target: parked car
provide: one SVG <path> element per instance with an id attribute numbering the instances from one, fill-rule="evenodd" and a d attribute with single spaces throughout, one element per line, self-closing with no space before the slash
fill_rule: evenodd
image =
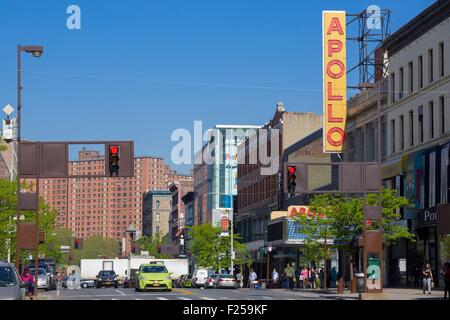
<path id="1" fill-rule="evenodd" d="M 46 271 L 44 268 L 39 268 L 38 271 L 38 279 L 35 283 L 36 288 L 40 289 L 44 289 L 45 291 L 49 291 L 50 289 L 50 276 Z M 35 269 L 30 268 L 30 272 L 34 277 L 35 273 Z"/>
<path id="2" fill-rule="evenodd" d="M 190 275 L 186 275 L 183 280 L 182 285 L 183 288 L 192 288 L 192 276 Z"/>
<path id="3" fill-rule="evenodd" d="M 204 288 L 205 287 L 207 283 L 207 279 L 210 274 L 211 274 L 210 270 L 204 268 L 200 268 L 195 270 L 193 275 L 192 276 L 192 286 L 198 288 L 202 287 Z"/>
<path id="4" fill-rule="evenodd" d="M 218 274 L 210 274 L 207 279 L 207 284 L 205 288 L 213 288 L 214 286 L 215 279 L 217 278 Z"/>
<path id="5" fill-rule="evenodd" d="M 56 290 L 57 288 L 56 270 L 55 269 L 52 265 L 46 262 L 41 261 L 41 259 L 39 259 L 38 266 L 39 269 L 41 269 L 45 270 L 45 272 L 49 280 L 48 290 Z M 35 267 L 34 263 L 30 263 L 28 266 L 29 269 L 35 269 Z M 34 272 L 33 270 L 33 274 L 34 276 Z"/>
<path id="6" fill-rule="evenodd" d="M 216 278 L 214 284 L 214 288 L 231 288 L 236 289 L 237 287 L 237 280 L 235 276 L 230 274 L 219 274 Z"/>
<path id="7" fill-rule="evenodd" d="M 97 288 L 101 288 L 103 286 L 114 286 L 114 288 L 118 288 L 118 278 L 114 270 L 103 270 L 98 273 L 98 274 L 96 278 L 96 286 Z"/>
<path id="8" fill-rule="evenodd" d="M 95 287 L 96 283 L 95 284 L 95 280 L 91 279 L 81 279 L 80 282 L 80 286 L 83 288 Z"/>
<path id="9" fill-rule="evenodd" d="M 8 262 L 0 260 L 0 300 L 24 300 L 25 296 L 25 289 L 24 285 L 21 280 L 20 276 L 17 270 L 14 265 Z"/>

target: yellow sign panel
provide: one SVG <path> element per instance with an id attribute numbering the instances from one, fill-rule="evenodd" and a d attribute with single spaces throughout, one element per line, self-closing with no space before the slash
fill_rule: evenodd
<path id="1" fill-rule="evenodd" d="M 343 151 L 343 146 L 345 141 L 346 113 L 346 89 L 347 85 L 346 74 L 346 68 L 347 64 L 346 57 L 346 11 L 323 11 L 322 15 L 323 27 L 323 78 L 324 82 L 323 93 L 323 111 L 324 115 L 323 134 L 323 151 L 326 153 L 339 153 Z"/>

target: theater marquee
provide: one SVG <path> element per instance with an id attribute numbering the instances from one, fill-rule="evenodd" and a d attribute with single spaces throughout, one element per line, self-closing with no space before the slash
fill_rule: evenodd
<path id="1" fill-rule="evenodd" d="M 345 11 L 323 11 L 322 15 L 323 27 L 323 75 L 324 83 L 323 94 L 324 110 L 323 139 L 323 151 L 327 153 L 338 153 L 342 152 L 345 139 L 346 113 L 346 88 L 347 84 L 346 77 L 346 15 Z"/>

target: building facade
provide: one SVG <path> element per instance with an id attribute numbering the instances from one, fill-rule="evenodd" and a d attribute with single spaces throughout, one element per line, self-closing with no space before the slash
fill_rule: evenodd
<path id="1" fill-rule="evenodd" d="M 261 128 L 269 132 L 274 129 L 279 129 L 279 135 L 275 138 L 280 141 L 273 141 L 272 137 L 266 140 L 272 151 L 272 145 L 278 143 L 278 156 L 274 154 L 272 158 L 277 161 L 277 169 L 275 173 L 269 174 L 261 174 L 266 166 L 259 161 L 255 164 L 250 163 L 250 159 L 259 153 L 259 149 L 263 144 L 260 135 L 246 139 L 244 143 L 239 145 L 238 156 L 238 185 L 237 212 L 235 221 L 237 233 L 241 234 L 242 240 L 253 255 L 256 263 L 263 263 L 261 251 L 267 240 L 267 225 L 270 220 L 271 211 L 275 211 L 282 208 L 281 174 L 283 169 L 283 158 L 285 150 L 300 140 L 322 127 L 322 116 L 311 113 L 286 112 L 283 104 L 278 102 L 274 117 Z"/>
<path id="2" fill-rule="evenodd" d="M 139 237 L 143 229 L 142 220 L 142 208 L 143 194 L 151 190 L 164 190 L 174 175 L 164 163 L 164 158 L 144 156 L 135 158 L 134 165 L 134 176 L 114 178 L 106 177 L 94 177 L 58 179 L 41 179 L 40 184 L 40 195 L 48 202 L 50 206 L 58 211 L 56 223 L 57 227 L 70 229 L 74 232 L 74 236 L 84 238 L 97 235 L 109 238 L 120 239 L 127 237 L 127 226 L 134 225 L 138 231 Z M 77 159 L 69 162 L 69 174 L 86 175 L 104 174 L 105 159 L 96 151 L 80 150 Z"/>
<path id="3" fill-rule="evenodd" d="M 171 192 L 172 202 L 172 206 L 169 218 L 169 240 L 173 242 L 177 242 L 181 235 L 185 235 L 184 226 L 185 228 L 186 210 L 185 205 L 182 199 L 186 194 L 193 191 L 194 186 L 194 182 L 192 176 L 188 179 L 180 180 L 175 181 L 169 185 L 169 191 Z"/>
<path id="4" fill-rule="evenodd" d="M 142 229 L 142 236 L 152 237 L 156 236 L 163 237 L 169 233 L 169 218 L 172 207 L 172 193 L 168 190 L 153 190 L 145 193 L 143 196 L 143 206 Z"/>
<path id="5" fill-rule="evenodd" d="M 195 156 L 194 173 L 194 206 L 195 210 L 194 219 L 195 224 L 209 223 L 218 222 L 218 217 L 212 216 L 216 209 L 223 208 L 233 208 L 235 200 L 237 196 L 237 153 L 238 145 L 247 137 L 255 132 L 261 126 L 243 125 L 217 125 L 208 131 L 210 139 Z M 204 153 L 208 151 L 208 146 L 212 146 L 218 139 L 222 140 L 217 145 L 216 150 L 210 152 L 215 154 L 211 158 L 211 162 L 205 159 Z"/>

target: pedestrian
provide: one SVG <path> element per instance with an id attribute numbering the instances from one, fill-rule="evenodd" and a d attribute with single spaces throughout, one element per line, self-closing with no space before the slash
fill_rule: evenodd
<path id="1" fill-rule="evenodd" d="M 444 265 L 444 269 L 442 270 L 442 274 L 444 278 L 444 300 L 446 300 L 448 294 L 448 298 L 450 302 L 450 263 L 448 262 L 447 261 Z"/>
<path id="2" fill-rule="evenodd" d="M 255 289 L 257 282 L 257 275 L 253 268 L 251 268 L 249 276 L 249 285 L 250 289 Z"/>
<path id="3" fill-rule="evenodd" d="M 319 273 L 320 287 L 320 288 L 324 288 L 324 270 L 325 269 L 321 268 Z"/>
<path id="4" fill-rule="evenodd" d="M 294 284 L 295 280 L 295 273 L 289 263 L 286 266 L 286 267 L 283 272 L 286 278 L 287 282 L 287 287 L 288 285 L 287 291 L 293 291 Z"/>
<path id="5" fill-rule="evenodd" d="M 424 267 L 422 272 L 423 284 L 423 293 L 424 295 L 427 289 L 429 295 L 430 293 L 431 295 L 431 288 L 433 280 L 433 277 L 431 269 L 429 264 L 427 262 Z"/>
<path id="6" fill-rule="evenodd" d="M 336 287 L 336 283 L 337 275 L 336 267 L 333 266 L 331 272 L 331 281 L 330 288 L 334 288 Z"/>
<path id="7" fill-rule="evenodd" d="M 275 267 L 272 272 L 272 278 L 273 286 L 275 289 L 278 285 L 279 279 L 279 275 Z"/>
<path id="8" fill-rule="evenodd" d="M 33 298 L 33 296 L 35 284 L 34 276 L 30 273 L 30 271 L 28 267 L 25 267 L 24 270 L 23 274 L 21 275 L 21 279 L 25 286 L 26 290 L 25 294 L 32 300 Z"/>
<path id="9" fill-rule="evenodd" d="M 303 267 L 301 274 L 302 274 L 303 284 L 303 288 L 306 289 L 308 284 L 308 272 L 306 267 Z"/>
<path id="10" fill-rule="evenodd" d="M 238 283 L 238 285 L 242 290 L 242 275 L 240 271 L 239 271 L 236 276 L 236 279 Z"/>
<path id="11" fill-rule="evenodd" d="M 311 287 L 312 289 L 316 289 L 316 275 L 315 268 L 311 268 L 310 275 L 310 279 Z"/>
<path id="12" fill-rule="evenodd" d="M 302 282 L 301 277 L 301 269 L 299 265 L 295 270 L 296 286 L 296 288 L 300 288 L 300 283 Z"/>

